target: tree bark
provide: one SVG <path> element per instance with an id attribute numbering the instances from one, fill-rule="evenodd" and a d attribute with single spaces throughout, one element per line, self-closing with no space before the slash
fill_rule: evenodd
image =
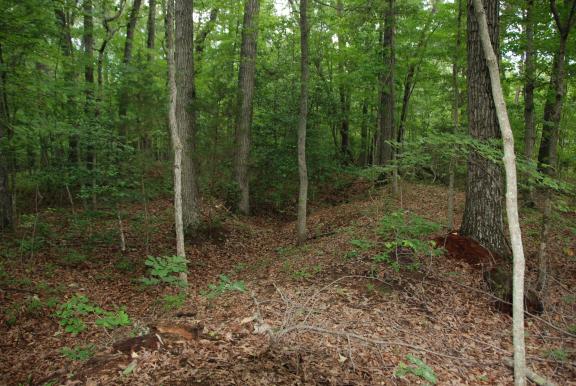
<path id="1" fill-rule="evenodd" d="M 571 7 L 565 21 L 561 20 L 561 15 L 557 7 L 555 0 L 550 0 L 550 7 L 560 36 L 559 47 L 554 56 L 552 72 L 549 85 L 547 98 L 544 109 L 544 118 L 541 142 L 538 155 L 539 169 L 551 175 L 555 175 L 557 159 L 557 148 L 559 136 L 559 129 L 565 93 L 566 63 L 566 53 L 568 37 L 575 20 L 574 16 L 576 8 L 576 0 L 571 0 L 568 4 Z"/>
<path id="2" fill-rule="evenodd" d="M 9 119 L 6 88 L 6 78 L 4 68 L 4 64 L 2 48 L 2 44 L 0 42 L 0 231 L 7 229 L 12 229 L 14 224 L 13 218 L 12 195 L 9 182 L 9 160 L 7 155 L 9 136 Z"/>
<path id="3" fill-rule="evenodd" d="M 300 21 L 301 58 L 300 65 L 301 69 L 300 92 L 298 131 L 298 159 L 299 181 L 298 213 L 297 224 L 297 240 L 298 244 L 304 243 L 307 237 L 306 223 L 307 215 L 308 173 L 307 175 L 306 152 L 306 138 L 308 107 L 308 95 L 309 57 L 308 47 L 309 29 L 307 12 L 308 10 L 308 0 L 300 0 Z"/>
<path id="4" fill-rule="evenodd" d="M 235 180 L 238 186 L 240 195 L 239 196 L 238 208 L 240 212 L 246 215 L 250 214 L 249 175 L 250 141 L 253 113 L 253 105 L 255 82 L 257 47 L 259 0 L 245 0 L 244 17 L 242 31 L 242 43 L 240 53 L 240 67 L 239 72 L 237 110 L 238 109 L 236 132 L 236 146 L 234 170 Z"/>
<path id="5" fill-rule="evenodd" d="M 514 139 L 500 82 L 500 77 L 498 65 L 498 59 L 493 48 L 485 10 L 482 4 L 482 0 L 473 0 L 481 43 L 489 72 L 493 100 L 503 141 L 504 151 L 504 165 L 506 173 L 506 208 L 513 255 L 513 340 L 514 362 L 514 382 L 516 386 L 524 386 L 526 382 L 526 366 L 524 332 L 524 285 L 525 261 L 518 213 L 517 194 L 517 178 L 514 149 Z"/>
<path id="6" fill-rule="evenodd" d="M 199 223 L 199 219 L 197 173 L 194 159 L 195 145 L 195 98 L 194 67 L 193 0 L 176 0 L 175 15 L 176 28 L 175 41 L 175 62 L 176 72 L 175 77 L 177 90 L 176 105 L 176 117 L 179 136 L 182 143 L 182 197 L 183 223 L 185 228 L 194 231 Z"/>
<path id="7" fill-rule="evenodd" d="M 471 237 L 490 250 L 502 256 L 510 256 L 510 251 L 504 235 L 502 212 L 502 174 L 500 166 L 475 151 L 471 151 L 468 160 L 468 166 L 465 209 L 460 232 L 464 235 Z M 474 139 L 483 141 L 500 137 L 498 122 L 491 89 L 490 76 L 480 38 L 478 23 L 474 17 L 474 9 L 473 0 L 468 0 L 467 43 L 468 68 L 467 72 L 468 80 L 468 119 L 469 133 Z M 485 6 L 491 42 L 495 52 L 499 52 L 498 37 L 498 0 L 485 0 Z"/>
<path id="8" fill-rule="evenodd" d="M 132 53 L 134 34 L 141 5 L 141 0 L 134 0 L 132 9 L 129 16 L 129 20 L 126 27 L 126 36 L 124 48 L 124 54 L 123 58 L 124 70 L 127 71 L 132 58 Z M 120 129 L 120 136 L 122 141 L 125 143 L 128 132 L 127 112 L 130 96 L 126 84 L 121 84 L 120 88 L 119 107 Z M 126 82 L 126 74 L 124 74 L 124 83 Z"/>
<path id="9" fill-rule="evenodd" d="M 459 67 L 459 62 L 461 46 L 461 30 L 462 8 L 462 0 L 458 0 L 456 35 L 455 47 L 452 65 L 452 77 L 453 99 L 452 110 L 453 128 L 452 130 L 455 135 L 459 131 L 460 125 L 460 92 L 458 79 Z M 447 227 L 450 232 L 454 229 L 454 205 L 455 191 L 454 186 L 455 174 L 454 167 L 455 161 L 454 156 L 450 159 L 449 170 L 449 180 L 448 203 L 448 216 Z"/>
<path id="10" fill-rule="evenodd" d="M 339 84 L 339 102 L 340 112 L 339 116 L 340 120 L 339 126 L 340 136 L 340 154 L 343 165 L 347 165 L 351 163 L 353 158 L 350 146 L 350 121 L 351 99 L 351 91 L 346 79 Z M 338 65 L 340 74 L 346 76 L 347 74 L 347 67 L 345 58 L 345 54 L 341 53 Z M 347 39 L 345 33 L 337 33 L 338 45 L 340 51 L 345 50 L 347 43 Z M 337 17 L 341 19 L 343 16 L 343 4 L 342 0 L 338 0 L 336 6 Z"/>
<path id="11" fill-rule="evenodd" d="M 177 256 L 186 257 L 183 220 L 182 179 L 182 156 L 183 148 L 177 125 L 176 111 L 177 101 L 176 70 L 174 55 L 174 0 L 167 0 L 166 19 L 166 41 L 167 49 L 169 96 L 169 112 L 168 116 L 174 156 L 173 173 L 174 171 L 174 206 Z M 180 279 L 187 283 L 187 275 L 185 272 L 180 275 Z"/>
<path id="12" fill-rule="evenodd" d="M 395 139 L 395 74 L 395 0 L 386 0 L 387 5 L 384 17 L 384 30 L 382 42 L 382 51 L 384 68 L 386 72 L 380 76 L 381 89 L 380 94 L 379 125 L 378 158 L 379 164 L 384 165 L 393 159 L 393 149 L 389 142 Z"/>
<path id="13" fill-rule="evenodd" d="M 84 25 L 83 36 L 83 42 L 85 61 L 85 104 L 84 113 L 89 120 L 94 118 L 94 111 L 93 107 L 94 99 L 94 62 L 93 7 L 92 0 L 84 0 L 83 7 L 83 21 Z M 86 145 L 86 166 L 91 173 L 94 169 L 95 159 L 94 147 L 90 139 Z M 92 194 L 92 203 L 95 207 L 96 201 L 96 196 L 94 192 Z M 93 178 L 91 182 L 93 189 L 95 186 L 95 182 Z"/>
<path id="14" fill-rule="evenodd" d="M 155 26 L 156 10 L 156 0 L 149 0 L 148 16 L 147 25 L 147 58 L 149 62 L 153 58 L 155 45 L 155 34 L 156 30 Z"/>
<path id="15" fill-rule="evenodd" d="M 361 135 L 360 164 L 362 166 L 367 166 L 369 159 L 369 153 L 370 155 L 369 147 L 370 143 L 368 125 L 368 118 L 369 120 L 368 111 L 368 101 L 363 99 L 362 108 Z"/>
<path id="16" fill-rule="evenodd" d="M 534 104 L 535 74 L 534 29 L 534 0 L 526 0 L 525 27 L 525 35 L 526 41 L 524 67 L 524 130 L 524 155 L 528 160 L 532 159 L 536 133 L 535 123 Z"/>
<path id="17" fill-rule="evenodd" d="M 564 100 L 566 76 L 566 57 L 567 41 L 575 20 L 576 0 L 564 3 L 570 7 L 565 19 L 563 21 L 555 0 L 550 0 L 550 7 L 560 38 L 558 51 L 554 54 L 553 66 L 549 85 L 547 98 L 544 109 L 544 117 L 542 137 L 538 157 L 538 166 L 540 171 L 553 178 L 557 175 L 557 161 L 558 155 L 557 151 L 559 136 L 559 130 Z M 548 258 L 546 249 L 549 230 L 549 224 L 552 211 L 552 191 L 548 188 L 545 195 L 541 229 L 541 237 L 538 256 L 539 263 L 538 290 L 542 295 L 545 291 L 547 274 Z"/>

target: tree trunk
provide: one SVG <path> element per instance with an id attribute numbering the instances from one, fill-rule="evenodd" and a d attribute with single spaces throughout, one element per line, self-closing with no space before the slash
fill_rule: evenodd
<path id="1" fill-rule="evenodd" d="M 339 116 L 340 120 L 340 153 L 341 159 L 344 165 L 347 165 L 351 163 L 353 158 L 350 146 L 350 135 L 349 131 L 350 123 L 351 97 L 351 90 L 347 83 L 349 81 L 345 79 L 341 81 L 339 86 L 340 112 Z M 347 67 L 345 61 L 346 54 L 341 53 L 338 62 L 339 71 L 341 75 L 346 76 L 347 74 Z M 337 33 L 338 44 L 339 52 L 346 48 L 347 40 L 344 33 Z M 342 0 L 337 0 L 336 9 L 338 18 L 342 18 L 343 8 Z"/>
<path id="2" fill-rule="evenodd" d="M 214 29 L 219 10 L 218 8 L 213 8 L 210 12 L 209 19 L 197 35 L 195 41 L 195 74 L 198 74 L 200 72 L 200 68 L 202 61 L 202 57 L 205 46 L 205 42 L 210 32 Z"/>
<path id="3" fill-rule="evenodd" d="M 559 130 L 564 100 L 566 75 L 566 48 L 569 34 L 574 23 L 574 17 L 576 9 L 576 0 L 570 0 L 570 8 L 565 20 L 563 20 L 554 0 L 550 0 L 550 7 L 560 38 L 559 47 L 554 56 L 553 66 L 549 85 L 547 98 L 544 109 L 544 117 L 542 138 L 538 156 L 538 167 L 544 173 L 553 178 L 557 175 L 557 149 L 559 137 Z M 538 290 L 542 295 L 545 291 L 547 273 L 548 257 L 546 252 L 550 218 L 552 213 L 552 193 L 549 189 L 545 194 L 541 231 L 541 237 L 538 257 L 539 263 Z"/>
<path id="4" fill-rule="evenodd" d="M 394 131 L 395 127 L 395 44 L 394 36 L 395 32 L 395 0 L 387 0 L 387 5 L 384 18 L 384 30 L 382 42 L 382 46 L 383 64 L 386 72 L 380 76 L 381 87 L 380 96 L 379 122 L 378 158 L 379 164 L 384 165 L 393 159 L 393 149 L 389 142 L 395 139 Z"/>
<path id="5" fill-rule="evenodd" d="M 183 221 L 184 227 L 193 231 L 197 228 L 199 221 L 197 174 L 194 158 L 195 146 L 195 99 L 193 37 L 193 0 L 176 0 L 175 15 L 176 28 L 175 41 L 175 62 L 176 72 L 175 77 L 177 90 L 176 103 L 176 117 L 179 136 L 182 143 L 182 199 Z"/>
<path id="6" fill-rule="evenodd" d="M 7 155 L 9 135 L 9 119 L 6 89 L 6 77 L 4 69 L 4 63 L 2 49 L 2 45 L 0 42 L 0 231 L 7 229 L 12 229 L 14 225 L 13 217 L 12 194 L 9 183 L 9 160 Z"/>
<path id="7" fill-rule="evenodd" d="M 360 163 L 361 166 L 367 166 L 369 159 L 369 152 L 370 154 L 369 148 L 370 142 L 368 128 L 368 103 L 365 99 L 362 104 L 362 110 L 361 133 L 361 138 Z"/>
<path id="8" fill-rule="evenodd" d="M 138 18 L 138 16 L 141 4 L 141 0 L 134 0 L 132 9 L 130 13 L 126 31 L 126 36 L 124 48 L 124 54 L 123 58 L 124 70 L 126 72 L 131 61 L 132 57 L 132 53 L 134 34 Z M 120 136 L 123 142 L 125 142 L 128 133 L 127 111 L 130 98 L 126 83 L 126 73 L 124 75 L 123 83 L 120 87 L 119 107 L 120 129 Z"/>
<path id="9" fill-rule="evenodd" d="M 177 105 L 176 69 L 174 57 L 174 0 L 167 0 L 166 21 L 166 37 L 169 85 L 169 123 L 173 149 L 174 153 L 174 162 L 173 166 L 174 176 L 174 197 L 176 240 L 176 244 L 177 256 L 186 257 L 184 239 L 182 185 L 182 156 L 183 148 L 177 125 L 176 111 Z M 187 274 L 185 272 L 180 275 L 180 279 L 187 283 Z"/>
<path id="10" fill-rule="evenodd" d="M 240 62 L 238 92 L 238 112 L 236 130 L 236 145 L 234 174 L 240 193 L 238 208 L 241 213 L 248 215 L 250 211 L 249 188 L 249 172 L 250 141 L 253 111 L 253 106 L 257 49 L 258 24 L 259 0 L 245 0 L 244 17 L 242 31 L 242 43 L 240 53 Z"/>
<path id="11" fill-rule="evenodd" d="M 479 33 L 490 77 L 493 100 L 504 145 L 504 163 L 506 174 L 506 208 L 513 255 L 513 340 L 514 362 L 514 382 L 516 386 L 522 386 L 526 384 L 526 367 L 524 333 L 524 285 L 525 261 L 518 213 L 517 194 L 517 178 L 514 149 L 514 139 L 500 82 L 500 77 L 498 65 L 498 59 L 492 46 L 486 14 L 481 0 L 473 0 L 476 13 L 476 20 L 479 27 Z M 497 34 L 492 36 L 497 41 Z M 498 3 L 496 0 L 496 13 Z"/>
<path id="12" fill-rule="evenodd" d="M 93 107 L 94 99 L 94 51 L 93 20 L 93 7 L 92 0 L 84 0 L 83 8 L 84 18 L 83 45 L 84 49 L 85 61 L 85 105 L 84 112 L 87 118 L 90 120 L 94 119 L 94 111 Z M 91 174 L 93 170 L 95 161 L 94 147 L 91 140 L 88 140 L 86 146 L 86 166 Z M 96 201 L 96 196 L 94 192 L 92 192 L 92 203 L 95 207 Z M 93 188 L 95 187 L 95 182 L 93 178 L 91 183 Z"/>
<path id="13" fill-rule="evenodd" d="M 156 0 L 149 0 L 149 4 L 147 26 L 147 58 L 149 62 L 153 58 L 155 45 L 155 29 L 156 7 Z"/>
<path id="14" fill-rule="evenodd" d="M 535 68 L 534 35 L 534 0 L 526 0 L 525 29 L 526 46 L 525 46 L 524 75 L 524 124 L 525 128 L 524 139 L 524 155 L 528 160 L 532 159 L 536 133 L 534 111 Z"/>
<path id="15" fill-rule="evenodd" d="M 500 166 L 475 151 L 471 151 L 468 160 L 468 167 L 465 210 L 460 231 L 462 235 L 471 237 L 490 250 L 502 256 L 509 256 L 510 252 L 504 234 L 502 212 L 502 174 Z M 477 140 L 487 140 L 500 137 L 498 122 L 491 89 L 490 76 L 481 44 L 478 24 L 474 16 L 474 9 L 473 0 L 468 0 L 468 19 L 467 23 L 468 33 L 467 39 L 468 47 L 468 122 L 470 135 Z M 499 52 L 498 37 L 498 0 L 485 0 L 485 4 L 490 36 L 495 52 Z"/>
<path id="16" fill-rule="evenodd" d="M 300 0 L 300 18 L 301 60 L 300 100 L 299 111 L 298 134 L 298 159 L 299 181 L 298 213 L 297 224 L 297 240 L 298 244 L 304 243 L 307 237 L 306 223 L 307 215 L 308 173 L 307 175 L 306 152 L 306 136 L 308 108 L 308 84 L 309 70 L 308 47 L 309 29 L 307 12 L 308 10 L 308 0 Z"/>
<path id="17" fill-rule="evenodd" d="M 460 123 L 460 94 L 458 78 L 459 68 L 459 62 L 461 46 L 461 30 L 462 8 L 462 0 L 458 0 L 458 6 L 457 21 L 455 49 L 453 58 L 452 69 L 452 77 L 453 99 L 452 109 L 453 127 L 453 133 L 455 134 L 459 131 Z M 455 161 L 454 156 L 450 159 L 449 170 L 448 212 L 448 218 L 447 227 L 450 232 L 454 229 L 454 205 L 455 191 L 454 186 L 455 174 L 454 167 Z"/>

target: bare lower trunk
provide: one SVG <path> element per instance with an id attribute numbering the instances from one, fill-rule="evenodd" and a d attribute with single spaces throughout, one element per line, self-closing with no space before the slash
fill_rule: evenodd
<path id="1" fill-rule="evenodd" d="M 12 229 L 14 224 L 13 218 L 12 195 L 9 182 L 9 176 L 10 172 L 9 165 L 9 159 L 7 155 L 9 132 L 9 119 L 6 89 L 6 75 L 4 71 L 4 63 L 1 42 L 0 44 L 0 231 L 6 229 Z"/>
<path id="2" fill-rule="evenodd" d="M 483 50 L 490 75 L 491 88 L 494 102 L 504 146 L 504 165 L 506 173 L 506 208 L 513 255 L 513 339 L 514 361 L 514 381 L 516 386 L 522 386 L 526 384 L 526 366 L 524 332 L 524 287 L 525 261 L 518 213 L 517 196 L 517 178 L 514 148 L 514 139 L 500 82 L 500 77 L 498 65 L 498 59 L 492 47 L 485 10 L 481 0 L 473 0 Z"/>
<path id="3" fill-rule="evenodd" d="M 510 250 L 504 237 L 502 198 L 502 175 L 501 166 L 488 159 L 476 151 L 471 151 L 468 158 L 468 167 L 466 193 L 466 202 L 461 229 L 461 233 L 474 239 L 488 249 L 503 256 L 510 256 Z M 501 137 L 497 116 L 492 94 L 490 76 L 486 63 L 480 39 L 478 24 L 473 16 L 474 12 L 473 0 L 468 0 L 468 7 L 468 71 L 468 123 L 470 135 L 477 140 L 486 141 Z M 487 14 L 489 22 L 492 43 L 498 53 L 498 0 L 485 0 Z"/>
<path id="4" fill-rule="evenodd" d="M 297 225 L 297 240 L 298 244 L 304 243 L 307 237 L 306 223 L 307 215 L 307 204 L 308 180 L 306 158 L 306 137 L 308 106 L 308 78 L 309 74 L 308 61 L 308 39 L 309 31 L 307 14 L 308 0 L 300 0 L 300 24 L 301 46 L 301 70 L 300 93 L 299 121 L 298 126 L 298 158 L 299 180 L 298 214 Z"/>
<path id="5" fill-rule="evenodd" d="M 147 42 L 146 46 L 148 50 L 147 55 L 148 60 L 152 59 L 154 53 L 155 41 L 155 35 L 156 27 L 155 29 L 156 7 L 156 0 L 149 0 L 148 18 L 147 25 Z"/>
<path id="6" fill-rule="evenodd" d="M 540 294 L 541 298 L 544 298 L 548 273 L 548 267 L 547 246 L 550 230 L 550 219 L 552 212 L 552 201 L 551 192 L 548 191 L 545 198 L 542 216 L 540 240 L 538 255 L 538 275 L 537 290 Z"/>
<path id="7" fill-rule="evenodd" d="M 186 257 L 184 239 L 183 211 L 182 204 L 182 144 L 177 126 L 176 112 L 177 90 L 175 75 L 176 69 L 174 57 L 174 0 L 167 0 L 166 21 L 166 36 L 167 48 L 169 95 L 169 105 L 168 114 L 170 130 L 174 155 L 174 163 L 173 167 L 174 175 L 174 206 L 177 256 Z M 187 272 L 180 273 L 180 279 L 187 284 Z"/>
<path id="8" fill-rule="evenodd" d="M 389 142 L 395 139 L 394 131 L 395 127 L 395 79 L 394 75 L 395 71 L 395 44 L 394 40 L 395 30 L 395 0 L 387 0 L 387 3 L 384 20 L 384 30 L 382 42 L 383 60 L 383 65 L 385 73 L 381 75 L 380 107 L 379 112 L 379 129 L 378 156 L 379 164 L 383 165 L 392 160 L 393 149 Z"/>
<path id="9" fill-rule="evenodd" d="M 184 227 L 193 231 L 197 228 L 199 221 L 197 174 L 194 158 L 195 146 L 195 100 L 193 40 L 193 0 L 176 0 L 175 15 L 176 26 L 175 47 L 175 65 L 176 69 L 175 78 L 177 90 L 176 103 L 176 114 L 177 126 L 182 146 L 182 199 L 183 221 Z"/>
<path id="10" fill-rule="evenodd" d="M 459 112 L 460 104 L 460 94 L 458 78 L 459 68 L 459 61 L 461 45 L 461 30 L 462 8 L 462 0 L 458 0 L 458 4 L 457 23 L 455 47 L 452 66 L 452 79 L 453 103 L 452 105 L 453 133 L 457 133 L 459 129 L 460 116 Z M 455 158 L 453 155 L 450 160 L 449 169 L 448 204 L 447 213 L 448 218 L 447 227 L 450 232 L 454 229 L 454 204 L 455 192 L 454 188 L 455 170 Z"/>
<path id="11" fill-rule="evenodd" d="M 242 40 L 239 76 L 238 103 L 238 114 L 236 132 L 235 177 L 240 193 L 238 208 L 241 213 L 248 215 L 250 211 L 249 190 L 249 177 L 248 170 L 250 150 L 250 141 L 253 111 L 253 106 L 255 79 L 255 74 L 257 47 L 259 0 L 246 0 L 245 5 L 243 26 L 242 33 Z"/>
<path id="12" fill-rule="evenodd" d="M 535 70 L 534 49 L 534 0 L 526 0 L 525 30 L 526 44 L 525 50 L 524 71 L 524 130 L 524 156 L 528 159 L 532 159 L 535 140 L 536 130 L 535 126 L 534 109 Z"/>

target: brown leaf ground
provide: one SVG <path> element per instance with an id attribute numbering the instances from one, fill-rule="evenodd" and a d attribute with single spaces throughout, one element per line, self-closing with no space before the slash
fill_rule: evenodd
<path id="1" fill-rule="evenodd" d="M 304 246 L 294 247 L 294 224 L 267 218 L 238 218 L 225 212 L 214 203 L 204 205 L 211 224 L 187 248 L 190 264 L 190 295 L 179 309 L 166 309 L 161 298 L 175 290 L 161 287 L 144 287 L 135 281 L 145 274 L 145 255 L 161 256 L 173 253 L 174 240 L 170 202 L 162 199 L 148 204 L 148 216 L 144 216 L 142 206 L 132 205 L 124 216 L 128 249 L 123 256 L 117 244 L 117 218 L 111 213 L 75 229 L 70 215 L 59 211 L 43 211 L 38 218 L 52 234 L 36 252 L 23 247 L 22 239 L 31 235 L 34 225 L 22 228 L 16 236 L 3 242 L 0 300 L 3 322 L 0 328 L 0 384 L 237 385 L 395 385 L 426 384 L 415 375 L 395 376 L 400 361 L 406 363 L 408 353 L 426 362 L 442 385 L 512 384 L 512 371 L 503 363 L 511 354 L 511 317 L 493 310 L 478 267 L 444 257 L 419 256 L 419 270 L 394 270 L 385 264 L 375 264 L 372 257 L 382 251 L 384 239 L 376 233 L 380 219 L 388 213 L 402 208 L 439 223 L 446 222 L 446 190 L 439 186 L 404 184 L 401 197 L 395 199 L 385 190 L 370 190 L 361 198 L 333 206 L 314 208 L 309 218 L 310 241 Z M 560 385 L 576 385 L 576 305 L 575 214 L 566 214 L 556 225 L 551 241 L 551 274 L 545 312 L 538 318 L 528 318 L 526 343 L 530 368 Z M 90 324 L 95 320 L 87 317 L 88 329 L 76 336 L 64 333 L 53 315 L 55 308 L 46 304 L 50 297 L 61 303 L 77 293 L 88 295 L 91 302 L 109 310 L 125 307 L 133 325 L 109 331 Z M 528 282 L 533 282 L 539 223 L 537 211 L 528 211 L 522 218 L 529 269 Z M 220 273 L 245 282 L 247 292 L 227 292 L 211 300 L 199 294 L 211 283 L 217 283 Z M 61 354 L 62 347 L 81 346 L 94 343 L 97 355 L 87 362 L 70 360 Z M 145 347 L 132 356 L 120 353 L 113 349 L 132 336 L 149 333 Z M 194 326 L 197 335 L 169 334 L 159 326 Z M 82 250 L 89 258 L 78 264 L 70 264 L 61 257 L 73 250 Z M 368 240 L 371 245 L 359 251 L 350 240 Z M 463 194 L 457 196 L 458 218 L 463 210 Z M 134 368 L 129 374 L 121 374 L 131 362 Z M 30 306 L 36 296 L 44 306 Z"/>

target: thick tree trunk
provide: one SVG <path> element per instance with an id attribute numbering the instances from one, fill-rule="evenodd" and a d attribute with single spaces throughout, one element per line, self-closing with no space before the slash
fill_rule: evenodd
<path id="1" fill-rule="evenodd" d="M 169 112 L 168 116 L 174 156 L 174 162 L 173 166 L 174 176 L 174 205 L 177 255 L 186 258 L 184 238 L 183 211 L 182 188 L 182 156 L 183 148 L 177 125 L 176 111 L 177 101 L 176 70 L 174 55 L 174 0 L 167 0 L 166 19 L 166 40 L 167 50 L 169 94 Z M 187 277 L 186 273 L 182 273 L 179 278 L 187 283 Z"/>
<path id="2" fill-rule="evenodd" d="M 339 91 L 340 111 L 339 115 L 340 121 L 339 125 L 340 131 L 340 153 L 341 159 L 344 165 L 351 163 L 353 158 L 350 146 L 350 121 L 351 99 L 351 92 L 350 88 L 347 84 L 347 80 L 340 82 L 338 93 Z M 339 32 L 337 35 L 339 51 L 345 49 L 347 42 L 346 34 Z M 339 71 L 341 75 L 347 75 L 347 67 L 344 53 L 341 57 L 338 62 Z M 342 0 L 338 0 L 336 6 L 336 10 L 338 18 L 342 18 L 343 14 L 343 4 Z"/>
<path id="3" fill-rule="evenodd" d="M 524 386 L 526 382 L 526 366 L 524 332 L 524 286 L 525 262 L 518 211 L 517 196 L 517 178 L 514 147 L 514 139 L 500 82 L 500 77 L 498 65 L 498 59 L 492 46 L 486 14 L 481 0 L 473 0 L 483 51 L 485 55 L 490 77 L 493 99 L 503 140 L 504 152 L 504 163 L 506 174 L 506 208 L 513 255 L 513 340 L 514 362 L 514 382 L 516 386 Z M 469 19 L 473 15 L 469 14 Z"/>
<path id="4" fill-rule="evenodd" d="M 242 31 L 242 42 L 240 54 L 239 84 L 238 87 L 238 113 L 236 129 L 236 145 L 234 175 L 240 192 L 238 208 L 241 213 L 248 215 L 250 211 L 249 188 L 249 165 L 251 128 L 252 124 L 257 48 L 258 24 L 259 0 L 245 0 L 244 17 Z"/>
<path id="5" fill-rule="evenodd" d="M 524 75 L 524 124 L 525 128 L 524 135 L 524 156 L 528 159 L 532 159 L 535 141 L 536 131 L 535 125 L 534 102 L 535 76 L 534 25 L 534 0 L 526 0 L 525 29 L 526 46 L 525 46 Z"/>
<path id="6" fill-rule="evenodd" d="M 149 0 L 148 16 L 147 25 L 147 44 L 146 46 L 148 50 L 147 58 L 149 62 L 153 57 L 155 45 L 155 34 L 156 30 L 155 26 L 156 10 L 156 0 Z"/>
<path id="7" fill-rule="evenodd" d="M 393 149 L 389 142 L 395 139 L 395 116 L 395 41 L 394 37 L 395 33 L 395 0 L 386 0 L 387 5 L 384 18 L 384 30 L 382 44 L 383 66 L 385 73 L 380 76 L 381 87 L 380 96 L 379 123 L 378 154 L 378 163 L 384 165 L 393 159 Z"/>
<path id="8" fill-rule="evenodd" d="M 502 174 L 500 166 L 473 150 L 469 155 L 466 194 L 466 204 L 460 232 L 474 239 L 490 250 L 503 256 L 509 256 L 510 251 L 504 235 L 502 212 Z M 490 76 L 481 43 L 478 24 L 474 16 L 474 9 L 473 0 L 468 0 L 468 19 L 467 23 L 468 33 L 467 39 L 468 47 L 468 122 L 470 135 L 477 140 L 487 140 L 500 137 L 498 122 L 491 89 Z M 486 0 L 485 5 L 491 41 L 496 53 L 498 51 L 498 0 Z"/>
<path id="9" fill-rule="evenodd" d="M 308 0 L 300 0 L 300 29 L 301 51 L 301 62 L 300 99 L 298 129 L 298 159 L 299 181 L 298 213 L 297 224 L 297 240 L 298 244 L 305 243 L 307 236 L 306 224 L 307 218 L 307 207 L 308 179 L 306 159 L 306 138 L 308 107 L 308 92 L 309 60 L 308 45 L 309 31 L 307 11 L 308 11 Z"/>
<path id="10" fill-rule="evenodd" d="M 4 70 L 4 64 L 2 48 L 2 44 L 0 42 L 0 231 L 7 229 L 12 229 L 14 224 L 13 218 L 12 195 L 9 183 L 9 160 L 7 154 L 9 134 L 9 119 L 6 89 L 6 78 Z"/>
<path id="11" fill-rule="evenodd" d="M 127 70 L 132 58 L 132 54 L 134 35 L 135 30 L 141 5 L 142 0 L 134 0 L 132 9 L 131 10 L 126 28 L 126 36 L 124 50 L 123 62 L 125 71 Z M 130 95 L 125 84 L 123 84 L 120 89 L 119 106 L 120 130 L 120 136 L 123 141 L 125 141 L 128 133 L 127 113 Z M 125 78 L 123 82 L 127 82 Z"/>
<path id="12" fill-rule="evenodd" d="M 461 46 L 461 30 L 462 8 L 462 0 L 458 0 L 458 4 L 455 48 L 454 53 L 452 67 L 452 79 L 453 97 L 452 112 L 453 126 L 452 130 L 455 135 L 459 131 L 460 123 L 460 93 L 458 77 L 459 71 L 459 62 Z M 447 218 L 448 216 L 447 227 L 450 232 L 454 229 L 454 206 L 455 190 L 454 186 L 455 174 L 454 168 L 455 160 L 453 156 L 449 165 L 449 184 Z"/>
<path id="13" fill-rule="evenodd" d="M 176 0 L 175 15 L 176 26 L 175 47 L 176 85 L 177 89 L 176 108 L 176 117 L 179 136 L 182 143 L 182 195 L 183 223 L 185 228 L 193 231 L 197 228 L 199 221 L 197 173 L 194 159 L 195 145 L 195 90 L 194 77 L 193 0 Z"/>

